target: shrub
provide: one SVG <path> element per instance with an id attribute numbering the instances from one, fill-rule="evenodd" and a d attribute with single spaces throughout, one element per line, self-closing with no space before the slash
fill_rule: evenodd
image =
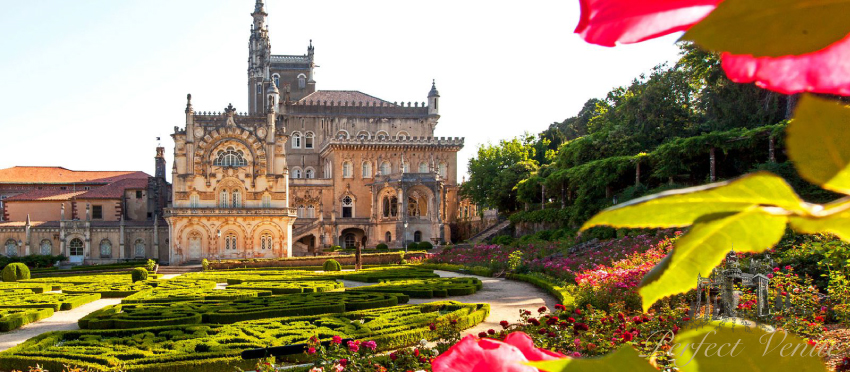
<path id="1" fill-rule="evenodd" d="M 150 272 L 154 271 L 157 262 L 152 259 L 148 259 L 146 263 L 146 269 Z"/>
<path id="2" fill-rule="evenodd" d="M 136 268 L 132 270 L 131 275 L 133 283 L 134 282 L 146 280 L 148 276 L 148 271 L 144 268 L 139 267 L 141 268 Z"/>
<path id="3" fill-rule="evenodd" d="M 415 242 L 411 242 L 406 245 L 407 250 L 415 250 L 419 249 L 419 244 Z"/>
<path id="4" fill-rule="evenodd" d="M 202 266 L 204 271 L 208 271 L 210 268 L 210 264 L 208 260 L 207 259 L 203 259 L 202 262 Z"/>
<path id="5" fill-rule="evenodd" d="M 14 282 L 19 280 L 30 279 L 30 270 L 25 264 L 21 263 L 13 263 L 6 266 L 2 271 L 2 278 L 4 282 Z"/>
<path id="6" fill-rule="evenodd" d="M 429 242 L 425 241 L 418 243 L 418 248 L 421 250 L 429 250 L 433 248 L 433 244 Z"/>
<path id="7" fill-rule="evenodd" d="M 323 270 L 326 271 L 341 271 L 341 266 L 339 262 L 333 259 L 328 259 L 330 260 L 325 261 L 323 265 Z"/>
<path id="8" fill-rule="evenodd" d="M 492 237 L 491 243 L 495 245 L 508 245 L 513 244 L 514 240 L 511 236 L 507 235 L 500 235 L 493 238 Z"/>
<path id="9" fill-rule="evenodd" d="M 387 250 L 389 249 L 388 245 L 383 243 L 379 243 L 376 247 L 376 249 L 381 250 Z"/>

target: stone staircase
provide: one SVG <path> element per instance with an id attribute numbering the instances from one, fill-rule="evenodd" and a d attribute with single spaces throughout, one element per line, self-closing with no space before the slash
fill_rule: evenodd
<path id="1" fill-rule="evenodd" d="M 195 265 L 190 265 L 168 266 L 159 266 L 157 273 L 160 274 L 183 274 L 193 272 L 198 272 L 203 270 L 203 267 L 199 264 Z"/>
<path id="2" fill-rule="evenodd" d="M 314 229 L 318 228 L 319 224 L 319 220 L 317 219 L 308 224 L 300 226 L 297 227 L 293 229 L 292 234 L 293 238 L 297 238 L 304 234 L 308 233 L 309 232 Z"/>
<path id="3" fill-rule="evenodd" d="M 468 240 L 472 244 L 479 244 L 484 241 L 494 236 L 503 230 L 510 226 L 510 220 L 505 220 L 484 230 L 475 235 Z"/>

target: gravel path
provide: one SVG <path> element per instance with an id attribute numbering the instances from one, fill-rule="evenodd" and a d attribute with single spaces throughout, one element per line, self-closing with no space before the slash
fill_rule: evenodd
<path id="1" fill-rule="evenodd" d="M 476 335 L 480 332 L 485 332 L 489 329 L 500 330 L 499 321 L 506 320 L 513 323 L 519 320 L 519 311 L 523 309 L 533 311 L 536 315 L 536 310 L 543 305 L 552 308 L 558 301 L 546 292 L 528 283 L 500 278 L 484 277 L 435 270 L 434 272 L 443 277 L 475 277 L 481 280 L 484 288 L 472 295 L 442 298 L 422 299 L 411 299 L 409 304 L 417 304 L 445 300 L 451 300 L 466 303 L 490 303 L 490 315 L 485 321 L 465 331 L 463 335 L 470 334 Z M 349 288 L 374 284 L 343 280 L 345 287 Z"/>
<path id="2" fill-rule="evenodd" d="M 79 329 L 77 322 L 79 319 L 92 312 L 109 305 L 114 305 L 120 303 L 122 299 L 113 298 L 99 300 L 89 303 L 68 311 L 61 311 L 55 312 L 53 316 L 42 320 L 25 325 L 18 329 L 4 333 L 0 333 L 0 351 L 6 350 L 21 343 L 26 340 L 46 332 L 56 331 L 73 330 Z"/>

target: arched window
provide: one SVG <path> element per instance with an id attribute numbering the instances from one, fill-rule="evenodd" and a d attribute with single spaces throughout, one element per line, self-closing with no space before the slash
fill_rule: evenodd
<path id="1" fill-rule="evenodd" d="M 312 149 L 314 145 L 314 134 L 311 132 L 307 132 L 305 135 L 305 148 L 308 149 Z"/>
<path id="2" fill-rule="evenodd" d="M 272 235 L 268 233 L 264 233 L 261 237 L 261 245 L 260 249 L 263 250 L 269 250 L 273 249 L 273 242 Z"/>
<path id="3" fill-rule="evenodd" d="M 229 204 L 229 194 L 227 190 L 221 190 L 220 194 L 219 205 L 220 208 L 228 208 Z"/>
<path id="4" fill-rule="evenodd" d="M 385 217 L 389 217 L 390 215 L 390 204 L 389 197 L 385 196 L 382 201 L 382 212 L 383 210 L 382 216 Z"/>
<path id="5" fill-rule="evenodd" d="M 197 194 L 192 194 L 190 197 L 190 207 L 193 208 L 198 208 L 199 206 L 199 195 Z"/>
<path id="6" fill-rule="evenodd" d="M 292 148 L 295 149 L 300 149 L 301 147 L 301 134 L 298 132 L 296 132 L 292 134 Z"/>
<path id="7" fill-rule="evenodd" d="M 301 205 L 297 207 L 297 216 L 298 218 L 302 218 L 304 217 L 305 207 L 302 205 Z"/>
<path id="8" fill-rule="evenodd" d="M 79 256 L 79 257 L 83 256 L 84 252 L 84 246 L 82 240 L 75 238 L 69 243 L 69 255 L 72 256 Z"/>
<path id="9" fill-rule="evenodd" d="M 390 215 L 395 218 L 398 214 L 398 201 L 397 197 L 393 196 L 390 199 Z"/>
<path id="10" fill-rule="evenodd" d="M 231 233 L 225 236 L 225 250 L 236 250 L 237 248 L 237 238 L 235 234 Z"/>
<path id="11" fill-rule="evenodd" d="M 146 255 L 146 249 L 144 241 L 141 239 L 137 239 L 134 244 L 135 250 L 135 257 L 138 258 L 144 258 Z"/>
<path id="12" fill-rule="evenodd" d="M 390 174 L 391 172 L 391 166 L 390 162 L 386 161 L 385 161 L 381 163 L 381 167 L 380 169 L 381 175 L 386 176 Z"/>
<path id="13" fill-rule="evenodd" d="M 262 94 L 262 85 L 263 84 L 259 83 L 257 85 L 257 94 Z"/>
<path id="14" fill-rule="evenodd" d="M 344 130 L 339 130 L 336 136 L 339 139 L 349 139 L 350 137 L 348 132 Z"/>
<path id="15" fill-rule="evenodd" d="M 45 239 L 40 242 L 40 254 L 43 255 L 52 255 L 52 243 L 49 239 Z"/>
<path id="16" fill-rule="evenodd" d="M 357 139 L 363 140 L 367 140 L 371 137 L 370 136 L 369 132 L 365 131 L 359 131 L 357 135 Z"/>
<path id="17" fill-rule="evenodd" d="M 408 216 L 411 217 L 418 217 L 420 216 L 419 203 L 417 198 L 413 197 L 408 197 Z"/>
<path id="18" fill-rule="evenodd" d="M 280 76 L 278 74 L 274 74 L 273 76 L 273 80 L 276 87 L 280 88 Z"/>
<path id="19" fill-rule="evenodd" d="M 385 241 L 388 243 L 392 241 L 392 235 L 389 231 L 385 233 Z"/>
<path id="20" fill-rule="evenodd" d="M 428 167 L 427 163 L 423 162 L 422 161 L 419 165 L 419 173 L 428 173 Z"/>
<path id="21" fill-rule="evenodd" d="M 422 238 L 422 234 L 421 231 L 415 231 L 414 234 L 414 242 L 421 242 Z"/>
<path id="22" fill-rule="evenodd" d="M 352 218 L 354 214 L 353 212 L 354 208 L 354 203 L 352 198 L 348 195 L 347 195 L 341 199 L 342 204 L 342 217 L 345 218 Z"/>
<path id="23" fill-rule="evenodd" d="M 372 165 L 370 161 L 364 161 L 362 164 L 362 178 L 371 178 L 372 176 Z"/>
<path id="24" fill-rule="evenodd" d="M 307 208 L 307 212 L 306 217 L 309 218 L 315 218 L 315 208 L 313 205 L 309 205 Z"/>
<path id="25" fill-rule="evenodd" d="M 267 194 L 264 194 L 262 198 L 262 204 L 264 208 L 270 208 L 271 206 L 271 196 Z"/>
<path id="26" fill-rule="evenodd" d="M 397 137 L 399 140 L 403 140 L 411 138 L 410 137 L 410 135 L 405 131 L 401 131 L 397 133 Z"/>
<path id="27" fill-rule="evenodd" d="M 18 254 L 18 246 L 17 242 L 13 239 L 8 239 L 5 245 L 6 251 L 6 255 L 10 257 L 17 256 Z"/>
<path id="28" fill-rule="evenodd" d="M 299 74 L 297 78 L 298 79 L 298 83 L 299 89 L 305 89 L 306 87 L 306 75 L 302 74 Z"/>
<path id="29" fill-rule="evenodd" d="M 356 236 L 352 233 L 348 233 L 344 236 L 344 240 L 345 248 L 355 248 L 356 240 Z"/>
<path id="30" fill-rule="evenodd" d="M 237 150 L 233 147 L 229 147 L 225 150 L 219 150 L 214 165 L 218 166 L 227 167 L 237 167 L 246 166 L 247 162 L 244 158 L 244 154 L 241 150 Z"/>
<path id="31" fill-rule="evenodd" d="M 242 206 L 242 201 L 241 194 L 240 190 L 236 189 L 234 189 L 232 193 L 233 193 L 233 208 L 241 208 Z"/>
<path id="32" fill-rule="evenodd" d="M 344 161 L 343 164 L 342 170 L 343 178 L 352 178 L 353 176 L 353 166 L 351 162 L 349 161 Z"/>
<path id="33" fill-rule="evenodd" d="M 112 254 L 112 246 L 111 242 L 107 239 L 103 239 L 100 244 L 100 254 L 101 258 L 110 258 Z"/>
<path id="34" fill-rule="evenodd" d="M 305 171 L 305 178 L 310 179 L 316 178 L 315 177 L 315 171 L 312 169 L 314 168 L 307 168 Z"/>
<path id="35" fill-rule="evenodd" d="M 447 164 L 442 162 L 440 162 L 438 168 L 440 177 L 446 179 L 447 177 Z"/>
<path id="36" fill-rule="evenodd" d="M 375 137 L 379 140 L 385 140 L 389 138 L 389 136 L 387 132 L 383 131 L 378 131 L 380 132 L 377 132 Z"/>
<path id="37" fill-rule="evenodd" d="M 296 167 L 296 168 L 293 169 L 292 174 L 292 178 L 296 179 L 300 179 L 301 177 L 301 169 Z"/>

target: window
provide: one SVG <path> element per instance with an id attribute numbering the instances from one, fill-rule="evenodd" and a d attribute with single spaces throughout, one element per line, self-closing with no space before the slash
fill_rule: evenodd
<path id="1" fill-rule="evenodd" d="M 371 162 L 367 161 L 364 161 L 362 165 L 362 177 L 365 178 L 371 178 L 372 176 L 372 166 Z"/>
<path id="2" fill-rule="evenodd" d="M 422 238 L 422 234 L 421 231 L 415 231 L 414 234 L 414 242 L 421 242 Z"/>
<path id="3" fill-rule="evenodd" d="M 141 190 L 137 190 L 135 194 L 136 199 L 141 199 L 143 196 L 143 192 Z"/>
<path id="4" fill-rule="evenodd" d="M 10 257 L 17 256 L 18 254 L 18 246 L 17 242 L 13 239 L 8 239 L 6 242 L 5 247 L 6 251 L 6 255 Z"/>
<path id="5" fill-rule="evenodd" d="M 235 234 L 232 233 L 225 236 L 225 250 L 236 250 L 237 248 L 237 238 Z"/>
<path id="6" fill-rule="evenodd" d="M 420 215 L 419 204 L 417 198 L 413 197 L 408 197 L 408 216 L 411 217 L 419 217 Z"/>
<path id="7" fill-rule="evenodd" d="M 192 194 L 190 197 L 190 207 L 193 208 L 198 208 L 199 206 L 199 195 L 197 194 Z"/>
<path id="8" fill-rule="evenodd" d="M 299 168 L 294 168 L 292 174 L 292 178 L 297 179 L 301 178 L 301 169 Z"/>
<path id="9" fill-rule="evenodd" d="M 379 140 L 385 140 L 389 138 L 389 136 L 387 132 L 383 131 L 379 131 L 378 133 L 377 131 L 376 138 Z"/>
<path id="10" fill-rule="evenodd" d="M 439 170 L 439 174 L 441 178 L 447 178 L 447 164 L 441 162 L 438 167 Z"/>
<path id="11" fill-rule="evenodd" d="M 403 131 L 402 131 L 397 134 L 397 138 L 400 140 L 410 139 L 410 135 L 407 132 Z"/>
<path id="12" fill-rule="evenodd" d="M 393 196 L 390 199 L 390 215 L 395 218 L 398 214 L 398 201 L 397 197 Z"/>
<path id="13" fill-rule="evenodd" d="M 305 208 L 303 205 L 299 205 L 297 209 L 297 217 L 299 218 L 303 218 L 304 216 Z"/>
<path id="14" fill-rule="evenodd" d="M 271 234 L 266 233 L 261 236 L 261 244 L 260 249 L 263 250 L 269 250 L 273 249 L 273 240 Z"/>
<path id="15" fill-rule="evenodd" d="M 360 131 L 357 135 L 357 139 L 364 140 L 368 140 L 370 137 L 369 132 L 365 131 Z"/>
<path id="16" fill-rule="evenodd" d="M 76 238 L 69 243 L 69 252 L 70 256 L 82 256 L 84 252 L 84 247 L 83 243 L 80 239 Z"/>
<path id="17" fill-rule="evenodd" d="M 43 255 L 52 255 L 52 243 L 49 239 L 45 239 L 40 242 L 40 254 Z"/>
<path id="18" fill-rule="evenodd" d="M 381 163 L 381 167 L 380 169 L 381 175 L 383 175 L 385 176 L 390 174 L 391 172 L 391 164 L 387 161 L 385 161 Z"/>
<path id="19" fill-rule="evenodd" d="M 312 168 L 308 168 L 305 172 L 305 178 L 311 179 L 315 178 L 315 172 Z"/>
<path id="20" fill-rule="evenodd" d="M 351 162 L 349 161 L 344 161 L 343 163 L 342 172 L 343 178 L 352 178 L 353 176 L 353 166 Z"/>
<path id="21" fill-rule="evenodd" d="M 233 190 L 233 208 L 240 208 L 242 207 L 241 198 L 241 194 L 240 190 Z"/>
<path id="22" fill-rule="evenodd" d="M 315 218 L 315 208 L 312 204 L 307 207 L 307 211 L 306 218 Z"/>
<path id="23" fill-rule="evenodd" d="M 354 207 L 353 200 L 350 196 L 346 195 L 342 200 L 342 217 L 345 218 L 352 218 L 353 216 L 353 209 Z"/>
<path id="24" fill-rule="evenodd" d="M 382 206 L 383 214 L 382 212 L 383 217 L 389 217 L 390 215 L 390 202 L 389 197 L 385 196 L 382 201 Z"/>
<path id="25" fill-rule="evenodd" d="M 135 257 L 138 258 L 142 258 L 146 257 L 146 249 L 144 241 L 141 239 L 137 239 L 134 244 L 135 250 Z"/>
<path id="26" fill-rule="evenodd" d="M 96 206 L 92 206 L 92 218 L 95 219 L 103 219 L 103 210 L 102 206 L 98 205 L 94 205 Z"/>
<path id="27" fill-rule="evenodd" d="M 428 173 L 428 167 L 427 163 L 423 162 L 422 161 L 419 165 L 419 173 Z"/>
<path id="28" fill-rule="evenodd" d="M 339 130 L 336 136 L 339 139 L 348 139 L 349 137 L 349 136 L 348 132 L 344 130 Z"/>
<path id="29" fill-rule="evenodd" d="M 306 87 L 306 75 L 302 74 L 299 74 L 298 77 L 298 85 L 300 89 L 305 89 Z"/>
<path id="30" fill-rule="evenodd" d="M 280 88 L 280 76 L 276 74 L 274 75 L 273 76 L 273 80 L 276 87 Z"/>
<path id="31" fill-rule="evenodd" d="M 271 206 L 271 196 L 267 194 L 262 196 L 262 204 L 264 208 L 270 208 Z"/>
<path id="32" fill-rule="evenodd" d="M 60 190 L 67 190 L 67 187 L 66 186 L 62 186 L 61 185 Z"/>
<path id="33" fill-rule="evenodd" d="M 103 239 L 100 244 L 100 254 L 101 258 L 110 258 L 112 254 L 112 246 L 111 242 L 107 239 Z"/>
<path id="34" fill-rule="evenodd" d="M 241 150 L 237 150 L 233 147 L 229 147 L 225 150 L 219 150 L 214 165 L 218 166 L 227 167 L 239 167 L 246 166 L 248 162 L 244 159 L 244 155 Z"/>
<path id="35" fill-rule="evenodd" d="M 259 83 L 257 85 L 257 92 L 255 93 L 259 94 L 262 94 L 262 85 L 263 84 Z"/>
<path id="36" fill-rule="evenodd" d="M 392 235 L 389 231 L 385 233 L 385 241 L 388 243 L 392 241 Z"/>
<path id="37" fill-rule="evenodd" d="M 307 132 L 305 135 L 305 148 L 307 149 L 311 149 L 313 148 L 314 140 L 314 134 L 311 132 Z"/>
<path id="38" fill-rule="evenodd" d="M 292 136 L 292 148 L 296 149 L 300 149 L 301 147 L 301 134 L 297 132 L 294 132 Z"/>
<path id="39" fill-rule="evenodd" d="M 227 190 L 221 190 L 219 202 L 219 207 L 222 208 L 228 208 L 229 204 L 229 195 Z"/>
<path id="40" fill-rule="evenodd" d="M 356 241 L 356 237 L 353 233 L 349 233 L 344 236 L 344 240 L 345 248 L 355 248 Z"/>

